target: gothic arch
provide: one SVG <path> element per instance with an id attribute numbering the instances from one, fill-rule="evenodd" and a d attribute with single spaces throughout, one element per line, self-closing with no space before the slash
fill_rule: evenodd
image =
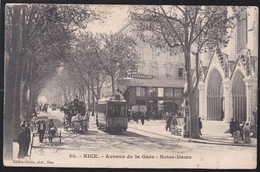
<path id="1" fill-rule="evenodd" d="M 232 80 L 232 90 L 233 114 L 233 118 L 241 122 L 246 120 L 246 89 L 244 80 L 243 80 L 245 76 L 244 75 L 240 70 L 237 70 L 234 74 Z"/>
<path id="2" fill-rule="evenodd" d="M 224 98 L 223 91 L 222 77 L 219 71 L 215 67 L 209 74 L 208 78 L 207 87 L 207 120 L 213 120 L 222 121 L 224 118 L 224 106 L 223 102 Z"/>

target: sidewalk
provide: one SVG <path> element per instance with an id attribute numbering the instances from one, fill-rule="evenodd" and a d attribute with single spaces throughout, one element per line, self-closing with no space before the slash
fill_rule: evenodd
<path id="1" fill-rule="evenodd" d="M 202 135 L 200 139 L 198 139 L 184 138 L 180 136 L 173 135 L 172 136 L 170 132 L 166 132 L 165 127 L 165 121 L 163 120 L 155 120 L 145 121 L 144 125 L 142 125 L 140 119 L 138 124 L 137 125 L 135 121 L 131 120 L 129 123 L 128 127 L 133 130 L 143 132 L 152 133 L 156 135 L 161 135 L 161 136 L 174 138 L 182 141 L 193 142 L 207 144 L 227 145 L 232 146 L 237 146 L 256 147 L 257 145 L 257 139 L 255 138 L 251 138 L 251 143 L 249 144 L 242 143 L 236 144 L 233 143 L 233 138 L 230 133 L 226 133 L 226 132 L 229 128 L 229 124 L 221 121 L 202 121 L 203 125 L 202 131 Z"/>

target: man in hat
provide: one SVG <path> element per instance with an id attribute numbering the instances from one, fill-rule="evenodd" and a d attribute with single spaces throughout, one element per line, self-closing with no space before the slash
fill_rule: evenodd
<path id="1" fill-rule="evenodd" d="M 46 125 L 44 120 L 40 121 L 40 124 L 38 126 L 39 140 L 39 142 L 43 142 L 44 134 L 46 129 Z"/>
<path id="2" fill-rule="evenodd" d="M 236 123 L 232 117 L 229 127 L 230 127 L 230 133 L 232 134 L 232 138 L 235 131 L 236 127 Z"/>
<path id="3" fill-rule="evenodd" d="M 26 134 L 25 141 L 24 156 L 28 156 L 28 152 L 31 139 L 31 135 L 30 124 L 29 122 L 26 122 L 25 127 L 25 132 Z"/>
<path id="4" fill-rule="evenodd" d="M 21 127 L 21 130 L 18 136 L 18 141 L 19 147 L 18 158 L 24 158 L 25 154 L 26 140 L 26 136 L 25 127 Z"/>

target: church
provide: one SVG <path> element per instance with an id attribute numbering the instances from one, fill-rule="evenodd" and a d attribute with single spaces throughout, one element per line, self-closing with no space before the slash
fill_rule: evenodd
<path id="1" fill-rule="evenodd" d="M 230 122 L 232 118 L 240 122 L 245 121 L 253 122 L 257 121 L 257 117 L 258 73 L 258 7 L 248 7 L 243 13 L 244 20 L 237 21 L 237 25 L 230 33 L 230 38 L 227 47 L 223 47 L 221 50 L 215 49 L 203 54 L 201 61 L 201 76 L 199 86 L 199 115 L 202 119 L 206 120 Z"/>

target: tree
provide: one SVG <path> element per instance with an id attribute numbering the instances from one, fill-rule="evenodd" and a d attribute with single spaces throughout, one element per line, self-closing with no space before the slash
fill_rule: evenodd
<path id="1" fill-rule="evenodd" d="M 70 40 L 76 30 L 86 27 L 89 22 L 98 18 L 98 15 L 92 10 L 85 6 L 61 5 L 62 6 L 41 4 L 39 5 L 6 5 L 6 19 L 5 28 L 6 32 L 5 37 L 5 60 L 6 64 L 5 75 L 5 88 L 4 131 L 4 151 L 5 159 L 12 159 L 12 141 L 16 139 L 18 134 L 20 121 L 23 117 L 28 119 L 31 117 L 34 104 L 46 80 L 51 78 L 67 55 L 70 45 L 71 47 Z"/>
<path id="2" fill-rule="evenodd" d="M 198 114 L 195 113 L 195 102 L 196 100 L 194 94 L 197 89 L 200 77 L 199 62 L 199 54 L 203 52 L 205 47 L 211 48 L 216 47 L 220 50 L 221 45 L 227 45 L 229 36 L 227 30 L 234 28 L 235 24 L 234 19 L 239 16 L 239 13 L 242 8 L 234 7 L 232 9 L 233 14 L 229 15 L 230 8 L 223 6 L 140 6 L 134 8 L 131 13 L 132 20 L 137 26 L 135 30 L 134 30 L 142 40 L 148 42 L 154 46 L 160 47 L 162 51 L 170 51 L 173 53 L 184 53 L 187 84 L 187 90 L 186 94 L 188 99 L 190 111 L 191 130 L 190 134 L 192 138 L 199 138 L 198 121 Z M 195 54 L 195 75 L 196 81 L 192 83 L 192 75 L 191 62 L 192 58 L 191 54 Z M 146 34 L 145 31 L 147 31 L 151 34 Z"/>
<path id="3" fill-rule="evenodd" d="M 116 34 L 111 36 L 105 35 L 100 35 L 102 43 L 100 47 L 95 44 L 95 49 L 98 54 L 97 58 L 99 63 L 106 74 L 110 77 L 111 81 L 112 93 L 116 92 L 115 91 L 115 80 L 117 79 L 121 72 L 125 72 L 131 68 L 135 67 L 139 59 L 139 55 L 136 49 L 136 45 L 133 39 L 130 37 L 124 34 Z"/>

